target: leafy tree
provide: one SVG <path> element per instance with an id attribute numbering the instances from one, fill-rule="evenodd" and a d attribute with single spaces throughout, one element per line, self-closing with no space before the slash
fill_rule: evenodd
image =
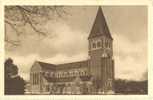
<path id="1" fill-rule="evenodd" d="M 10 58 L 6 60 L 4 66 L 5 64 L 4 68 L 5 66 L 4 70 L 5 68 L 5 94 L 12 95 L 10 94 L 15 94 L 13 95 L 18 94 L 16 95 L 20 94 L 24 94 L 24 92 L 25 86 L 24 88 L 25 84 L 25 81 L 19 76 L 18 75 L 18 67 L 17 66 L 13 64 L 13 60 Z"/>
<path id="2" fill-rule="evenodd" d="M 146 80 L 142 81 L 138 81 L 126 80 L 118 79 L 116 80 L 115 81 L 115 92 L 121 94 L 147 94 L 148 92 L 148 81 Z"/>
<path id="3" fill-rule="evenodd" d="M 48 36 L 48 34 L 45 30 L 40 28 L 41 25 L 45 23 L 49 20 L 53 20 L 58 17 L 63 18 L 64 15 L 67 14 L 65 7 L 59 6 L 5 6 L 5 42 L 8 44 L 12 44 L 10 45 L 16 46 L 20 45 L 20 41 L 21 41 L 19 37 L 24 35 L 25 34 L 22 28 L 28 25 L 32 28 L 32 30 L 36 32 L 39 36 L 44 36 L 44 37 Z M 17 38 L 12 39 L 12 37 L 8 34 L 7 29 L 9 27 L 15 31 Z"/>

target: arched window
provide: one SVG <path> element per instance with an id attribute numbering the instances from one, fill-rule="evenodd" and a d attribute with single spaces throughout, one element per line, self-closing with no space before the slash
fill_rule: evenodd
<path id="1" fill-rule="evenodd" d="M 47 92 L 50 91 L 49 85 L 46 85 L 46 90 Z"/>
<path id="2" fill-rule="evenodd" d="M 79 71 L 79 76 L 83 76 L 81 74 L 81 71 Z"/>
<path id="3" fill-rule="evenodd" d="M 108 43 L 108 48 L 110 48 L 110 43 Z"/>
<path id="4" fill-rule="evenodd" d="M 87 72 L 85 71 L 84 70 L 84 75 L 87 76 Z"/>
<path id="5" fill-rule="evenodd" d="M 37 73 L 36 76 L 37 77 L 36 80 L 37 80 L 36 84 L 39 84 L 39 73 Z"/>
<path id="6" fill-rule="evenodd" d="M 60 74 L 60 77 L 63 77 L 63 72 L 58 73 Z"/>
<path id="7" fill-rule="evenodd" d="M 32 83 L 35 84 L 35 74 L 33 72 L 32 77 L 33 80 Z"/>
<path id="8" fill-rule="evenodd" d="M 101 42 L 99 40 L 97 43 L 97 47 L 101 47 Z"/>
<path id="9" fill-rule="evenodd" d="M 110 49 L 112 45 L 112 44 L 110 41 L 109 46 Z"/>
<path id="10" fill-rule="evenodd" d="M 58 78 L 58 73 L 57 74 L 56 72 L 55 77 Z"/>
<path id="11" fill-rule="evenodd" d="M 83 72 L 82 70 L 81 75 L 84 76 L 84 71 Z"/>
<path id="12" fill-rule="evenodd" d="M 76 69 L 75 74 L 75 76 L 79 76 L 79 73 Z"/>
<path id="13" fill-rule="evenodd" d="M 108 48 L 108 44 L 109 46 L 108 41 L 109 40 L 106 40 L 105 43 L 105 47 Z"/>
<path id="14" fill-rule="evenodd" d="M 111 48 L 111 45 L 110 40 L 106 40 L 106 43 L 105 41 L 106 48 Z"/>
<path id="15" fill-rule="evenodd" d="M 66 77 L 66 72 L 63 72 L 62 75 L 62 77 Z"/>
<path id="16" fill-rule="evenodd" d="M 96 48 L 96 43 L 93 43 L 92 46 L 94 48 Z"/>
<path id="17" fill-rule="evenodd" d="M 73 71 L 73 76 L 75 76 L 75 71 Z"/>
<path id="18" fill-rule="evenodd" d="M 39 73 L 33 73 L 33 83 L 34 85 L 39 84 Z"/>
<path id="19" fill-rule="evenodd" d="M 47 77 L 51 76 L 49 74 L 49 72 L 45 72 L 45 76 Z"/>
<path id="20" fill-rule="evenodd" d="M 70 70 L 69 74 L 72 78 L 73 75 L 73 72 L 71 71 Z"/>
<path id="21" fill-rule="evenodd" d="M 101 42 L 102 48 L 104 48 L 104 39 L 102 39 Z"/>
<path id="22" fill-rule="evenodd" d="M 64 72 L 65 76 L 65 77 L 69 77 L 69 73 L 68 72 Z"/>
<path id="23" fill-rule="evenodd" d="M 52 77 L 53 77 L 53 72 L 50 72 L 49 76 Z"/>
<path id="24" fill-rule="evenodd" d="M 36 73 L 34 73 L 34 84 L 36 84 Z"/>
<path id="25" fill-rule="evenodd" d="M 59 79 L 61 77 L 61 73 L 59 71 L 58 76 Z"/>
<path id="26" fill-rule="evenodd" d="M 58 79 L 60 77 L 60 73 L 58 73 L 57 75 Z"/>

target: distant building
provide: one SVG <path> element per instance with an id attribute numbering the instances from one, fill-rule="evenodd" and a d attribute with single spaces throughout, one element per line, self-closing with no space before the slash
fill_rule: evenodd
<path id="1" fill-rule="evenodd" d="M 89 59 L 84 60 L 84 61 L 68 63 L 64 64 L 58 64 L 58 65 L 46 63 L 38 61 L 34 62 L 34 63 L 31 68 L 30 75 L 30 90 L 32 94 L 112 94 L 114 90 L 114 70 L 113 49 L 113 39 L 108 28 L 105 18 L 102 11 L 101 7 L 99 7 L 98 10 L 94 23 L 89 36 L 88 38 L 89 44 L 89 49 L 88 51 Z"/>

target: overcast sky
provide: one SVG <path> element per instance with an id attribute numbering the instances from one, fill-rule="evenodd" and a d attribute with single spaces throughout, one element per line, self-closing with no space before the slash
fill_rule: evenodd
<path id="1" fill-rule="evenodd" d="M 26 35 L 22 38 L 21 45 L 10 50 L 6 49 L 6 58 L 11 57 L 14 61 L 15 64 L 19 67 L 20 75 L 25 79 L 29 79 L 29 70 L 34 61 L 38 60 L 54 64 L 61 63 L 79 61 L 87 59 L 88 55 L 88 42 L 87 38 L 89 34 L 94 20 L 96 16 L 97 11 L 97 7 L 91 6 L 79 7 L 66 7 L 69 14 L 64 17 L 64 19 L 57 18 L 56 20 L 51 20 L 44 24 L 41 28 L 47 30 L 51 35 L 51 37 L 47 37 L 42 39 L 35 34 L 31 35 Z M 114 38 L 113 45 L 114 52 L 115 68 L 115 77 L 117 78 L 137 80 L 141 80 L 146 78 L 147 66 L 147 11 L 147 7 L 143 6 L 104 6 L 102 8 L 109 28 L 112 36 Z M 28 34 L 35 33 L 26 25 L 24 32 Z M 13 34 L 13 31 L 7 26 L 7 32 Z"/>

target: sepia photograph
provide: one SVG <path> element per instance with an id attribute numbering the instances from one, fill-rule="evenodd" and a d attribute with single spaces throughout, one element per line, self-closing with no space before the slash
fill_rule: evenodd
<path id="1" fill-rule="evenodd" d="M 5 40 L 4 84 L 4 94 L 7 95 L 147 95 L 148 93 L 148 17 L 148 6 L 104 6 L 100 5 L 94 6 L 58 6 L 54 5 L 50 6 L 33 6 L 29 5 L 25 6 L 21 5 L 8 5 L 4 7 Z"/>

